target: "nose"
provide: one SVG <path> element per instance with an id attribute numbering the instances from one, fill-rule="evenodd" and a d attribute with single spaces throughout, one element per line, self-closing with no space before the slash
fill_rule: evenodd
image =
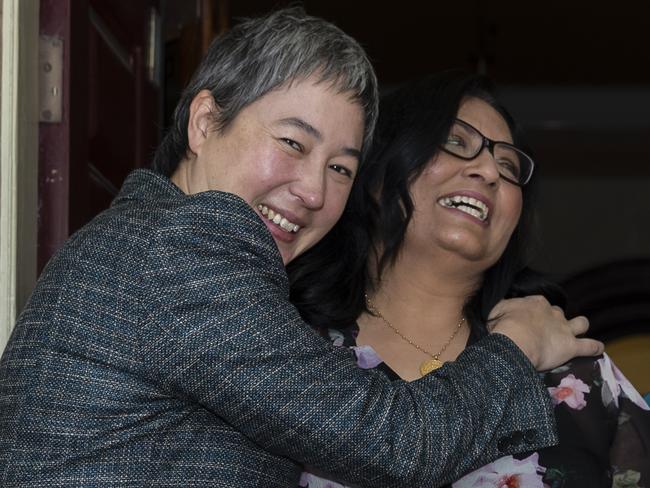
<path id="1" fill-rule="evenodd" d="M 316 210 L 322 208 L 324 204 L 326 180 L 325 175 L 325 164 L 317 164 L 312 161 L 309 162 L 305 161 L 296 172 L 295 178 L 290 187 L 290 192 L 301 200 L 307 209 Z"/>
<path id="2" fill-rule="evenodd" d="M 496 161 L 490 150 L 486 146 L 483 149 L 475 159 L 467 162 L 464 172 L 468 177 L 479 178 L 489 185 L 496 185 L 500 180 L 500 175 Z"/>

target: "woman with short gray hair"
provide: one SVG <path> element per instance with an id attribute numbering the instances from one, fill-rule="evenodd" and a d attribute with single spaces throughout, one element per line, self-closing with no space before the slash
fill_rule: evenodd
<path id="1" fill-rule="evenodd" d="M 523 429 L 535 430 L 534 448 L 557 442 L 549 406 L 540 399 L 547 397 L 534 368 L 586 352 L 588 344 L 574 338 L 564 320 L 557 320 L 548 308 L 513 310 L 492 335 L 458 361 L 457 373 L 445 378 L 430 376 L 411 384 L 389 381 L 380 375 L 359 369 L 348 351 L 334 348 L 314 333 L 288 301 L 289 285 L 284 266 L 318 242 L 340 217 L 375 123 L 377 86 L 372 68 L 359 44 L 332 25 L 293 8 L 242 23 L 216 40 L 180 102 L 172 128 L 155 156 L 155 171 L 140 169 L 130 174 L 110 208 L 72 236 L 49 262 L 15 328 L 0 362 L 0 468 L 2 487 L 81 486 L 289 487 L 297 484 L 303 463 L 363 486 L 431 487 L 502 455 L 497 440 Z M 463 378 L 470 373 L 482 378 L 480 387 L 468 389 Z M 561 347 L 551 351 L 550 344 L 562 337 Z"/>
<path id="2" fill-rule="evenodd" d="M 301 8 L 290 8 L 275 12 L 263 18 L 249 19 L 239 24 L 210 48 L 183 94 L 175 110 L 172 126 L 157 150 L 154 165 L 155 170 L 170 176 L 187 151 L 187 125 L 191 100 L 202 90 L 209 90 L 220 111 L 215 116 L 215 129 L 225 130 L 244 107 L 284 84 L 316 75 L 320 82 L 331 85 L 342 93 L 348 92 L 363 109 L 365 120 L 363 147 L 367 147 L 372 136 L 378 113 L 378 87 L 375 73 L 364 51 L 356 41 L 332 24 L 315 17 L 307 16 Z"/>

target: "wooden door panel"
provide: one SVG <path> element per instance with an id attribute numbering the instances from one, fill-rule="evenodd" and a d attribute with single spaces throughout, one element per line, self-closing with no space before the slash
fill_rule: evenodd
<path id="1" fill-rule="evenodd" d="M 116 57 L 114 53 L 92 26 L 89 33 L 90 60 L 88 77 L 89 83 L 88 117 L 90 122 L 88 128 L 89 162 L 117 187 L 118 187 L 134 166 L 136 131 L 134 122 L 135 118 L 136 95 L 135 78 L 132 67 L 129 71 Z"/>
<path id="2" fill-rule="evenodd" d="M 41 34 L 59 36 L 64 44 L 65 58 L 63 110 L 63 121 L 59 124 L 41 124 L 39 191 L 39 272 L 52 254 L 68 236 L 108 206 L 129 172 L 136 168 L 148 165 L 159 138 L 161 123 L 160 97 L 157 80 L 152 78 L 153 73 L 151 49 L 160 45 L 160 36 L 152 35 L 152 21 L 157 19 L 159 0 L 41 0 Z M 52 186 L 52 175 L 68 178 L 67 184 Z"/>

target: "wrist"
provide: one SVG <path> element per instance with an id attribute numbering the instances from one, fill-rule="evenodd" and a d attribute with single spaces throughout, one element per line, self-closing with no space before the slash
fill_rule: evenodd
<path id="1" fill-rule="evenodd" d="M 536 369 L 538 369 L 540 356 L 539 351 L 532 345 L 528 334 L 520 332 L 521 327 L 508 327 L 506 324 L 500 323 L 492 329 L 491 333 L 496 333 L 501 334 L 509 338 L 523 353 L 529 360 Z"/>

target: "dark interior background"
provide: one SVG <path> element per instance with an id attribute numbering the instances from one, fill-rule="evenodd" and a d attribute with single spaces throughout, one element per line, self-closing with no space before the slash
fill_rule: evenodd
<path id="1" fill-rule="evenodd" d="M 404 0 L 397 2 L 334 0 L 302 0 L 306 12 L 330 20 L 361 42 L 375 65 L 382 90 L 406 80 L 453 67 L 487 74 L 497 82 L 504 102 L 525 129 L 534 151 L 543 189 L 539 210 L 542 233 L 534 265 L 561 280 L 588 268 L 625 259 L 650 258 L 650 201 L 647 197 L 650 187 L 650 3 L 641 0 L 610 2 L 595 0 L 524 2 L 512 0 L 470 0 L 451 2 Z M 69 79 L 63 88 L 64 118 L 62 124 L 40 124 L 41 175 L 40 179 L 39 268 L 66 237 L 110 203 L 130 169 L 147 165 L 169 121 L 182 90 L 214 36 L 238 23 L 242 17 L 256 16 L 295 2 L 280 0 L 41 0 L 41 33 L 62 38 Z M 53 171 L 71 184 L 67 188 L 51 183 Z"/>
<path id="2" fill-rule="evenodd" d="M 542 236 L 535 265 L 561 279 L 588 268 L 621 259 L 650 257 L 650 10 L 645 2 L 550 1 L 538 2 L 469 0 L 462 2 L 370 2 L 342 0 L 303 0 L 306 12 L 331 20 L 362 43 L 374 63 L 382 88 L 388 88 L 405 80 L 444 69 L 459 67 L 487 74 L 497 81 L 504 101 L 525 128 L 535 152 L 543 180 L 540 213 Z M 236 0 L 214 10 L 230 26 L 243 17 L 257 15 L 292 2 L 260 0 Z M 167 0 L 163 8 L 166 32 L 171 32 L 198 12 L 192 1 Z M 167 115 L 175 94 L 167 91 Z"/>
<path id="3" fill-rule="evenodd" d="M 501 89 L 501 97 L 525 129 L 534 151 L 543 186 L 539 210 L 541 231 L 534 265 L 565 285 L 573 301 L 568 313 L 588 313 L 594 336 L 624 331 L 647 332 L 650 322 L 650 8 L 647 1 L 556 0 L 525 2 L 512 0 L 418 1 L 302 0 L 306 12 L 330 20 L 361 42 L 375 65 L 382 89 L 389 89 L 400 82 L 448 68 L 461 68 L 490 75 Z M 60 38 L 64 45 L 64 120 L 57 124 L 41 122 L 39 137 L 39 270 L 67 237 L 110 203 L 130 170 L 147 165 L 168 123 L 181 91 L 214 36 L 232 27 L 243 17 L 260 15 L 291 2 L 278 0 L 40 0 L 41 34 Z"/>
<path id="4" fill-rule="evenodd" d="M 645 1 L 565 1 L 525 2 L 509 0 L 447 2 L 403 0 L 399 2 L 372 2 L 341 0 L 304 0 L 302 4 L 308 13 L 328 19 L 361 42 L 375 65 L 382 89 L 388 89 L 400 82 L 448 68 L 461 68 L 487 74 L 498 83 L 503 101 L 523 126 L 535 152 L 542 181 L 539 208 L 540 236 L 533 265 L 564 285 L 569 298 L 568 315 L 585 314 L 591 319 L 591 335 L 608 341 L 632 334 L 636 342 L 618 355 L 617 361 L 640 361 L 623 365 L 628 373 L 647 361 L 647 335 L 642 343 L 637 334 L 647 334 L 650 325 L 650 8 Z M 217 3 L 215 24 L 225 29 L 243 17 L 259 15 L 292 2 L 272 0 L 239 0 Z M 173 32 L 184 10 L 187 19 L 198 13 L 181 0 L 166 0 L 163 7 L 170 15 L 163 16 L 167 32 Z M 635 379 L 644 391 L 650 391 L 649 375 L 639 372 Z M 173 103 L 175 94 L 167 90 L 166 102 Z"/>

